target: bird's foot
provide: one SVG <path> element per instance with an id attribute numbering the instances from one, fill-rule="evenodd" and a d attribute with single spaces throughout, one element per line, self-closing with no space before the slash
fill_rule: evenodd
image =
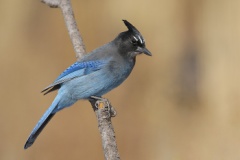
<path id="1" fill-rule="evenodd" d="M 97 100 L 95 104 L 95 107 L 101 109 L 103 109 L 105 105 L 109 110 L 110 106 L 110 103 L 108 99 L 100 97 L 94 96 L 92 96 L 90 97 L 96 100 Z"/>
<path id="2" fill-rule="evenodd" d="M 91 96 L 92 100 L 93 98 L 95 102 L 94 106 L 95 104 L 95 109 L 105 109 L 108 114 L 106 114 L 108 115 L 103 118 L 106 118 L 115 117 L 117 113 L 116 112 L 116 111 L 111 105 L 108 99 L 100 97 L 95 96 Z"/>

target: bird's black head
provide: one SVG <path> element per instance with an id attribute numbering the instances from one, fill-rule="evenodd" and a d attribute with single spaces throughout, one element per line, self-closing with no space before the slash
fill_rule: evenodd
<path id="1" fill-rule="evenodd" d="M 129 56 L 133 58 L 137 55 L 143 53 L 149 56 L 151 56 L 152 55 L 150 51 L 145 47 L 145 43 L 144 39 L 139 31 L 130 23 L 126 20 L 123 20 L 124 24 L 127 26 L 128 30 L 128 31 L 123 32 L 119 34 L 117 38 L 115 40 L 117 43 L 119 50 L 121 54 Z"/>

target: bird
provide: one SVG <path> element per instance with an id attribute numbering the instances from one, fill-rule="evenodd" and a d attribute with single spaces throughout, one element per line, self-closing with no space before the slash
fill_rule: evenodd
<path id="1" fill-rule="evenodd" d="M 137 55 L 144 54 L 152 56 L 151 52 L 146 48 L 145 41 L 143 37 L 139 31 L 131 23 L 124 19 L 123 21 L 128 30 L 120 33 L 117 37 L 110 42 L 96 49 L 85 55 L 79 60 L 73 64 L 60 74 L 55 81 L 44 89 L 43 90 L 44 95 L 56 90 L 59 90 L 55 98 L 50 106 L 38 122 L 32 131 L 24 146 L 24 150 L 28 148 L 34 143 L 36 139 L 44 128 L 53 117 L 56 113 L 63 109 L 71 106 L 79 100 L 91 100 L 92 97 L 100 97 L 107 93 L 121 84 L 130 74 L 135 64 Z"/>

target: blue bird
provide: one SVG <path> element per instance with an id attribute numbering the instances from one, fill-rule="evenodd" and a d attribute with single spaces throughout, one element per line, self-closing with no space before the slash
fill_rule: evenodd
<path id="1" fill-rule="evenodd" d="M 121 33 L 112 41 L 98 48 L 87 54 L 79 61 L 78 61 L 65 70 L 54 82 L 43 90 L 44 94 L 51 92 L 58 89 L 58 93 L 51 105 L 44 114 L 34 128 L 25 144 L 24 149 L 26 149 L 32 145 L 36 139 L 43 129 L 55 114 L 59 111 L 74 104 L 76 102 L 81 99 L 89 100 L 92 96 L 99 97 L 107 93 L 118 86 L 128 77 L 132 70 L 135 64 L 136 56 L 143 53 L 151 57 L 151 52 L 145 47 L 145 43 L 144 39 L 139 31 L 130 23 L 126 20 L 122 20 L 128 29 L 127 31 Z"/>

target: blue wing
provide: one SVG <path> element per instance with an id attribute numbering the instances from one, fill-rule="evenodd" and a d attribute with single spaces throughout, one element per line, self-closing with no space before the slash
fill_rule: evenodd
<path id="1" fill-rule="evenodd" d="M 89 61 L 85 62 L 77 62 L 72 65 L 65 70 L 65 71 L 60 74 L 60 76 L 54 81 L 57 81 L 65 77 L 71 75 L 69 74 L 76 73 L 78 71 L 80 71 L 85 74 L 84 75 L 89 73 L 93 71 L 95 71 L 101 69 L 101 68 L 105 63 L 102 61 Z"/>
<path id="2" fill-rule="evenodd" d="M 102 61 L 98 60 L 99 61 L 93 61 L 81 62 L 77 62 L 72 65 L 65 70 L 65 71 L 61 73 L 57 79 L 50 85 L 45 88 L 42 92 L 48 91 L 45 94 L 46 94 L 56 89 L 59 89 L 59 84 L 61 84 L 74 78 L 89 74 L 102 68 L 106 63 L 106 61 Z M 47 91 L 49 89 L 51 90 Z M 49 88 L 53 88 L 51 89 Z"/>

